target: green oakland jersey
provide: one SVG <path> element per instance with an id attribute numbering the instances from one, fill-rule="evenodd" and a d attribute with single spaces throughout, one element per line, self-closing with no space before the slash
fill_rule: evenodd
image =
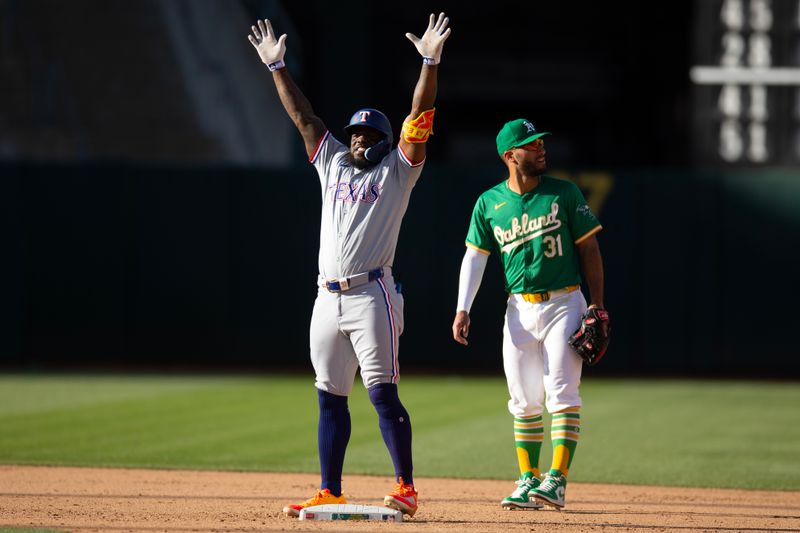
<path id="1" fill-rule="evenodd" d="M 581 283 L 579 260 L 574 246 L 602 229 L 577 186 L 571 182 L 543 175 L 539 185 L 531 191 L 521 195 L 510 190 L 505 181 L 483 193 L 479 198 L 474 208 L 466 241 L 467 246 L 487 254 L 495 251 L 499 253 L 505 275 L 506 291 L 510 293 L 527 293 L 554 290 Z"/>

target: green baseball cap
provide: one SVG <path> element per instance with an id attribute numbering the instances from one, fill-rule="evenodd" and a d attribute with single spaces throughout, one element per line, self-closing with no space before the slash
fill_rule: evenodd
<path id="1" fill-rule="evenodd" d="M 525 119 L 515 119 L 504 124 L 496 138 L 497 149 L 500 156 L 505 152 L 512 148 L 524 145 L 545 135 L 549 134 L 549 132 L 537 132 L 533 124 L 529 121 Z"/>

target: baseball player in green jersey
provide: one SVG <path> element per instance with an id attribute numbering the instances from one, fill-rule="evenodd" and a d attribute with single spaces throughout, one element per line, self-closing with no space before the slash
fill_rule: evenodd
<path id="1" fill-rule="evenodd" d="M 454 340 L 466 346 L 470 323 L 469 312 L 478 290 L 489 254 L 497 253 L 503 266 L 508 297 L 504 328 L 503 361 L 510 397 L 508 408 L 512 415 L 520 474 L 516 490 L 501 501 L 502 507 L 509 509 L 537 509 L 546 504 L 559 509 L 564 508 L 567 477 L 579 437 L 581 399 L 579 394 L 582 360 L 568 343 L 569 336 L 578 328 L 587 305 L 580 288 L 582 271 L 588 284 L 592 306 L 603 308 L 603 265 L 596 234 L 602 227 L 574 183 L 545 175 L 547 158 L 542 137 L 548 132 L 537 132 L 530 120 L 518 119 L 505 123 L 496 138 L 498 153 L 508 169 L 508 178 L 482 194 L 474 207 L 466 240 L 467 249 L 460 272 L 457 310 L 452 329 Z M 553 458 L 551 467 L 542 479 L 539 467 L 539 458 L 544 436 L 543 409 L 552 414 L 551 434 Z"/>

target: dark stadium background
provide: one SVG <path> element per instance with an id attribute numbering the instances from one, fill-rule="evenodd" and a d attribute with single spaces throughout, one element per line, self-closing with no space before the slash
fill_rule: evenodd
<path id="1" fill-rule="evenodd" d="M 404 32 L 422 33 L 429 12 L 446 11 L 453 29 L 440 66 L 436 122 L 423 177 L 412 196 L 393 266 L 406 296 L 406 330 L 401 340 L 403 371 L 501 372 L 500 348 L 504 295 L 497 261 L 491 261 L 472 314 L 471 345 L 465 350 L 449 338 L 468 216 L 478 194 L 504 177 L 494 149 L 494 136 L 505 120 L 524 116 L 547 132 L 548 163 L 559 176 L 577 180 L 591 197 L 596 176 L 613 186 L 597 210 L 605 228 L 599 237 L 606 265 L 606 302 L 614 320 L 610 354 L 590 374 L 798 377 L 800 364 L 790 336 L 799 220 L 797 165 L 710 165 L 697 134 L 698 98 L 688 75 L 703 41 L 719 37 L 702 23 L 709 11 L 698 2 L 424 2 L 410 3 L 237 0 L 0 0 L 0 367 L 27 370 L 90 368 L 234 370 L 308 370 L 308 325 L 315 292 L 320 206 L 318 183 L 296 133 L 278 102 L 270 76 L 245 38 L 255 18 L 271 18 L 278 33 L 288 33 L 287 67 L 330 129 L 337 135 L 355 108 L 371 106 L 385 110 L 397 128 L 408 111 L 421 60 Z"/>

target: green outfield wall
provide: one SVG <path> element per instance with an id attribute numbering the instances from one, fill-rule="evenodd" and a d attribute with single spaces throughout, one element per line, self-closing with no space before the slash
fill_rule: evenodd
<path id="1" fill-rule="evenodd" d="M 2 263 L 0 271 L 0 365 L 34 369 L 80 365 L 202 366 L 213 367 L 244 365 L 259 368 L 308 368 L 308 324 L 316 289 L 320 194 L 318 181 L 311 166 L 290 170 L 133 166 L 116 162 L 90 165 L 3 164 L 0 168 Z M 800 377 L 800 358 L 792 336 L 800 218 L 800 173 L 789 170 L 737 172 L 636 169 L 601 170 L 560 169 L 553 174 L 578 182 L 605 226 L 599 237 L 606 267 L 606 302 L 613 319 L 613 338 L 608 355 L 591 373 L 683 374 Z M 413 194 L 400 237 L 394 270 L 406 296 L 406 330 L 401 340 L 401 362 L 406 370 L 501 371 L 500 348 L 505 295 L 497 260 L 491 260 L 474 308 L 470 347 L 464 349 L 450 339 L 464 235 L 477 194 L 503 179 L 500 164 L 483 168 L 463 168 L 428 165 Z"/>

